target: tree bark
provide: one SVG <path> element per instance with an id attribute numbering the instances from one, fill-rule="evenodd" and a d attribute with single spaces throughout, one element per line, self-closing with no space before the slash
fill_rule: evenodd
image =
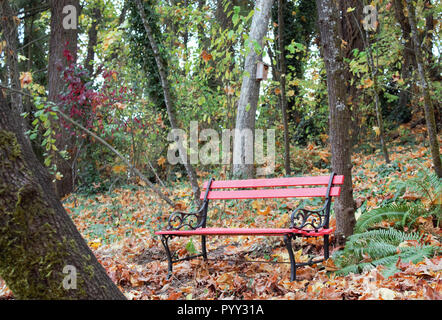
<path id="1" fill-rule="evenodd" d="M 442 178 L 442 166 L 439 148 L 434 110 L 430 94 L 430 85 L 426 75 L 425 64 L 422 51 L 422 47 L 419 41 L 418 31 L 416 23 L 415 10 L 411 0 L 406 0 L 408 11 L 408 17 L 411 29 L 412 39 L 414 44 L 414 48 L 420 81 L 420 85 L 424 101 L 424 106 L 425 116 L 430 145 L 430 149 L 432 157 L 434 169 L 439 178 Z"/>
<path id="2" fill-rule="evenodd" d="M 78 16 L 80 9 L 79 4 L 79 0 L 50 0 L 51 16 L 51 27 L 49 47 L 48 76 L 48 99 L 56 103 L 59 102 L 59 97 L 64 87 L 64 82 L 62 79 L 63 72 L 69 64 L 64 55 L 64 51 L 68 50 L 72 57 L 74 63 L 77 59 L 78 29 L 66 29 L 63 25 L 63 21 L 66 16 L 63 10 L 66 6 L 71 5 L 76 7 Z M 72 160 L 66 160 L 59 156 L 56 160 L 57 169 L 63 176 L 62 180 L 56 181 L 56 193 L 60 198 L 72 192 L 73 191 L 72 164 Z M 69 131 L 60 125 L 56 145 L 59 150 L 67 150 L 72 159 L 74 156 L 74 142 Z"/>
<path id="3" fill-rule="evenodd" d="M 342 56 L 350 60 L 354 58 L 352 50 L 357 49 L 360 51 L 364 50 L 363 39 L 359 31 L 359 21 L 361 21 L 363 17 L 363 1 L 357 0 L 348 0 L 344 1 L 339 1 L 340 14 L 340 18 L 339 22 L 340 26 L 341 44 Z M 351 113 L 351 122 L 350 131 L 352 138 L 352 145 L 357 144 L 360 136 L 360 129 L 361 113 L 358 109 L 359 105 L 364 105 L 363 96 L 357 86 L 361 79 L 356 75 L 351 72 L 349 64 L 345 62 L 345 70 L 344 72 L 347 90 L 346 103 Z M 350 12 L 347 11 L 351 8 L 355 9 Z"/>
<path id="4" fill-rule="evenodd" d="M 92 18 L 92 23 L 88 33 L 89 41 L 88 39 L 87 56 L 85 62 L 85 69 L 88 70 L 90 76 L 92 77 L 94 69 L 94 65 L 93 64 L 95 56 L 95 46 L 97 45 L 98 37 L 98 27 L 102 14 L 99 4 L 93 10 L 91 18 Z"/>
<path id="5" fill-rule="evenodd" d="M 19 67 L 18 66 L 18 50 L 17 52 L 18 35 L 17 28 L 20 21 L 15 20 L 16 16 L 11 7 L 9 1 L 5 0 L 0 0 L 0 20 L 3 36 L 6 42 L 5 54 L 8 68 L 10 86 L 16 90 L 21 90 Z M 15 93 L 11 93 L 11 102 L 17 109 L 20 115 L 23 111 L 23 106 L 22 95 Z"/>
<path id="6" fill-rule="evenodd" d="M 260 53 L 256 52 L 258 45 L 261 51 L 263 47 L 263 38 L 267 32 L 273 0 L 256 0 L 255 10 L 248 39 L 249 41 L 249 51 L 245 61 L 244 70 L 245 74 L 243 77 L 241 91 L 238 105 L 233 148 L 233 174 L 235 177 L 250 178 L 254 177 L 254 146 L 255 122 L 256 112 L 259 96 L 260 82 L 256 80 L 257 63 L 260 59 Z"/>
<path id="7" fill-rule="evenodd" d="M 99 263 L 59 201 L 54 192 L 48 172 L 38 161 L 21 129 L 21 119 L 13 109 L 9 107 L 0 90 L 0 274 L 17 299 L 126 299 L 107 275 L 105 270 Z"/>
<path id="8" fill-rule="evenodd" d="M 401 71 L 401 77 L 404 81 L 408 87 L 411 81 L 411 72 L 410 68 L 413 66 L 417 69 L 416 63 L 416 59 L 414 53 L 414 49 L 413 42 L 410 36 L 411 30 L 408 20 L 404 13 L 404 8 L 402 0 L 394 0 L 394 6 L 395 16 L 401 27 L 402 39 L 404 44 L 402 53 L 403 61 Z M 403 110 L 409 108 L 407 105 L 409 101 L 410 97 L 408 90 L 400 90 L 399 94 L 398 107 Z"/>
<path id="9" fill-rule="evenodd" d="M 345 82 L 345 65 L 343 61 L 343 54 L 341 51 L 340 24 L 338 3 L 333 1 L 323 0 L 316 0 L 317 5 L 322 51 L 323 56 L 327 73 L 327 78 L 328 96 L 330 112 L 330 118 L 329 122 L 331 150 L 332 154 L 332 170 L 337 174 L 345 176 L 345 180 L 341 190 L 341 195 L 335 200 L 334 209 L 336 217 L 336 234 L 338 243 L 342 244 L 348 236 L 352 235 L 355 222 L 354 212 L 356 208 L 353 196 L 351 167 L 352 169 L 351 156 L 351 136 L 349 132 L 351 120 L 351 112 L 349 107 L 346 103 L 347 90 Z"/>
<path id="10" fill-rule="evenodd" d="M 165 102 L 170 123 L 173 130 L 177 130 L 179 127 L 176 120 L 174 103 L 171 95 L 169 83 L 167 77 L 166 70 L 162 61 L 156 39 L 154 38 L 152 30 L 146 18 L 144 7 L 141 0 L 136 0 L 136 3 L 151 46 L 152 48 L 160 77 Z M 184 165 L 193 191 L 194 199 L 197 204 L 201 204 L 200 197 L 200 191 L 195 170 L 191 164 L 184 146 L 177 141 L 179 152 Z"/>
<path id="11" fill-rule="evenodd" d="M 283 14 L 285 0 L 278 0 L 278 41 L 280 54 L 279 55 L 280 74 L 279 78 L 281 94 L 280 92 L 280 101 L 284 131 L 284 163 L 285 171 L 286 175 L 291 175 L 290 160 L 290 142 L 289 135 L 288 118 L 287 107 L 286 84 L 286 77 L 287 71 L 285 55 L 284 27 L 284 18 Z"/>

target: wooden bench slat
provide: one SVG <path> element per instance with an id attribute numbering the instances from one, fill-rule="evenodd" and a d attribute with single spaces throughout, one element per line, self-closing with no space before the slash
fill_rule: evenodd
<path id="1" fill-rule="evenodd" d="M 327 187 L 320 187 L 318 188 L 302 188 L 280 189 L 271 189 L 249 190 L 220 191 L 209 191 L 207 199 L 217 200 L 222 199 L 249 199 L 272 198 L 287 198 L 310 197 L 326 197 Z M 341 187 L 332 187 L 330 191 L 330 196 L 340 196 Z M 204 199 L 204 193 L 201 194 L 201 199 Z"/>
<path id="2" fill-rule="evenodd" d="M 236 188 L 247 188 L 270 187 L 278 187 L 320 185 L 328 185 L 331 176 L 312 176 L 310 177 L 299 177 L 281 178 L 259 179 L 234 180 L 216 181 L 216 180 L 212 182 L 211 189 Z M 342 185 L 344 181 L 344 175 L 334 176 L 333 183 L 335 185 Z M 203 184 L 203 189 L 207 189 L 207 181 Z"/>

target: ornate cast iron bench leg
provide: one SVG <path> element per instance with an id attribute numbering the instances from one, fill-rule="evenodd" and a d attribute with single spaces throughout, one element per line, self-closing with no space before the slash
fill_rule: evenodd
<path id="1" fill-rule="evenodd" d="M 207 256 L 206 241 L 206 236 L 202 235 L 204 236 L 201 236 L 202 251 L 202 255 L 204 260 L 207 260 Z"/>
<path id="2" fill-rule="evenodd" d="M 324 260 L 327 260 L 329 257 L 329 235 L 324 235 Z"/>
<path id="3" fill-rule="evenodd" d="M 168 274 L 167 279 L 170 279 L 171 275 L 172 277 L 172 273 L 173 263 L 171 253 L 168 244 L 168 242 L 171 237 L 171 236 L 162 235 L 161 240 L 162 243 L 165 249 L 168 261 Z"/>
<path id="4" fill-rule="evenodd" d="M 286 245 L 288 252 L 291 264 L 291 281 L 295 281 L 296 279 L 296 263 L 294 253 L 293 254 L 292 241 L 293 235 L 285 235 L 284 237 L 284 241 Z"/>

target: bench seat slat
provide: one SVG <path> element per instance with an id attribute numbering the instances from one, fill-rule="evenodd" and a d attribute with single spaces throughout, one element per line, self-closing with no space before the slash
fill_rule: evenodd
<path id="1" fill-rule="evenodd" d="M 158 231 L 154 234 L 161 235 L 191 236 L 202 235 L 217 235 L 221 236 L 236 235 L 254 235 L 279 236 L 289 234 L 302 234 L 308 236 L 321 236 L 331 234 L 333 231 L 333 229 L 328 229 L 320 228 L 317 232 L 313 230 L 309 232 L 310 231 L 296 229 L 284 228 L 217 228 L 200 228 L 193 230 L 168 230 Z"/>
<path id="2" fill-rule="evenodd" d="M 277 187 L 300 186 L 305 186 L 328 185 L 331 176 L 312 176 L 310 177 L 299 177 L 281 178 L 259 179 L 233 180 L 220 181 L 216 181 L 216 180 L 212 182 L 211 189 L 236 188 L 247 188 L 270 187 Z M 333 183 L 335 185 L 342 185 L 344 181 L 344 175 L 334 176 Z M 203 189 L 207 189 L 207 181 L 203 184 Z"/>
<path id="3" fill-rule="evenodd" d="M 253 199 L 276 198 L 287 198 L 310 197 L 326 197 L 327 187 L 320 187 L 318 188 L 303 188 L 281 189 L 271 189 L 249 190 L 221 191 L 209 191 L 207 199 L 217 200 L 222 199 Z M 330 196 L 339 196 L 342 187 L 332 187 L 330 191 Z M 204 195 L 201 193 L 201 199 L 204 199 Z"/>

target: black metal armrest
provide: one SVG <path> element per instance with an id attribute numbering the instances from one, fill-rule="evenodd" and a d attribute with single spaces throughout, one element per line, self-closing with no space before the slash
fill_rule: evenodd
<path id="1" fill-rule="evenodd" d="M 192 212 L 188 213 L 188 212 L 177 211 L 172 213 L 168 219 L 168 223 L 167 230 L 178 230 L 186 227 L 192 230 L 202 227 L 206 226 L 207 213 L 208 207 L 208 196 L 212 183 L 214 179 L 211 177 L 206 188 L 206 191 L 203 202 L 200 208 L 197 212 Z"/>
<path id="2" fill-rule="evenodd" d="M 297 208 L 292 212 L 291 217 L 291 228 L 300 229 L 307 231 L 317 231 L 322 228 L 329 228 L 329 219 L 331 202 L 332 200 L 330 194 L 331 187 L 333 186 L 333 180 L 336 173 L 332 172 L 329 181 L 325 197 L 325 201 L 324 205 L 321 209 L 315 210 L 309 210 L 301 207 Z"/>
<path id="3" fill-rule="evenodd" d="M 171 214 L 168 220 L 167 230 L 179 230 L 182 228 L 188 228 L 192 230 L 205 226 L 207 210 L 205 204 L 203 204 L 200 209 L 196 212 L 188 212 L 176 211 Z"/>
<path id="4" fill-rule="evenodd" d="M 292 212 L 291 216 L 291 220 L 290 228 L 306 230 L 313 230 L 317 231 L 322 228 L 327 228 L 329 220 L 328 212 L 327 208 L 328 208 L 327 200 L 324 207 L 318 210 L 309 210 L 301 207 L 297 208 Z"/>

